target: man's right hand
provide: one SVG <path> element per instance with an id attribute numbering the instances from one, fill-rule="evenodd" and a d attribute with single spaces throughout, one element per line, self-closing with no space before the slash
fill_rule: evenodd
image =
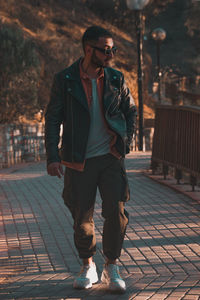
<path id="1" fill-rule="evenodd" d="M 50 163 L 47 167 L 47 171 L 50 176 L 58 176 L 56 177 L 61 178 L 64 174 L 62 164 L 59 162 L 52 162 L 54 163 Z"/>

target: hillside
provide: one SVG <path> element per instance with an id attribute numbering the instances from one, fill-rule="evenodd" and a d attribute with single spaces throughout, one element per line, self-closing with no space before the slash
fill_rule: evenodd
<path id="1" fill-rule="evenodd" d="M 104 26 L 111 31 L 115 39 L 115 43 L 119 50 L 113 66 L 123 72 L 132 93 L 137 101 L 136 66 L 137 59 L 132 37 L 128 34 L 98 17 L 89 9 L 85 6 L 84 1 L 77 1 L 73 5 L 71 1 L 35 0 L 31 0 L 27 1 L 23 0 L 16 1 L 10 0 L 6 1 L 0 0 L 0 24 L 8 34 L 10 31 L 15 36 L 15 43 L 21 43 L 16 37 L 19 34 L 18 29 L 22 32 L 23 39 L 31 43 L 34 54 L 33 58 L 37 61 L 36 67 L 22 59 L 22 63 L 15 72 L 10 72 L 8 77 L 4 79 L 3 92 L 0 99 L 5 102 L 3 108 L 3 118 L 9 122 L 12 114 L 12 121 L 18 120 L 21 115 L 26 115 L 26 118 L 33 119 L 41 109 L 44 111 L 49 98 L 49 94 L 53 76 L 54 73 L 68 66 L 82 55 L 82 51 L 80 39 L 83 33 L 88 26 L 95 24 Z M 19 63 L 21 56 L 25 55 L 28 51 L 21 52 L 18 56 L 17 47 L 14 43 L 6 45 L 3 49 L 5 58 L 8 52 L 6 47 L 11 47 L 14 57 L 10 68 L 13 68 L 13 64 Z M 144 109 L 144 114 L 145 118 L 151 118 L 153 114 L 153 110 L 145 104 Z M 13 106 L 11 115 L 8 110 Z M 9 62 L 11 65 L 11 61 L 8 56 Z M 19 119 L 24 120 L 24 117 Z M 12 100 L 9 104 L 10 99 Z"/>

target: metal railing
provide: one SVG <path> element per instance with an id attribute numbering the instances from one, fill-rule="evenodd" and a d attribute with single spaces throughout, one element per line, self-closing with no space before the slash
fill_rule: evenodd
<path id="1" fill-rule="evenodd" d="M 158 163 L 162 163 L 164 176 L 168 175 L 168 166 L 171 166 L 175 168 L 175 176 L 178 182 L 182 177 L 182 170 L 190 174 L 190 182 L 194 191 L 194 187 L 197 183 L 197 178 L 200 177 L 200 107 L 180 106 L 161 105 L 156 108 L 155 127 L 153 142 L 152 157 L 152 166 L 153 172 L 156 168 Z"/>
<path id="2" fill-rule="evenodd" d="M 0 169 L 8 167 L 17 163 L 32 161 L 37 161 L 45 158 L 44 135 L 44 128 L 43 124 L 28 125 L 24 124 L 7 124 L 5 125 L 0 125 Z"/>

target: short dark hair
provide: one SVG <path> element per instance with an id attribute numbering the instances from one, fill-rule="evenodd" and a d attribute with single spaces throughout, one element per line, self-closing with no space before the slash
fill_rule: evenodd
<path id="1" fill-rule="evenodd" d="M 85 46 L 87 42 L 98 42 L 99 38 L 101 37 L 105 37 L 112 38 L 112 34 L 107 30 L 99 26 L 91 26 L 87 28 L 82 37 L 82 45 L 84 50 L 85 50 Z"/>

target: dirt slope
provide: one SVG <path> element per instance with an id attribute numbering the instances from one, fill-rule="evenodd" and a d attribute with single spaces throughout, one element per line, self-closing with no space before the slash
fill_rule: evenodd
<path id="1" fill-rule="evenodd" d="M 81 36 L 87 27 L 94 24 L 107 27 L 114 35 L 115 43 L 119 50 L 113 66 L 123 72 L 132 93 L 137 101 L 136 66 L 137 68 L 136 46 L 130 35 L 103 21 L 93 13 L 84 5 L 84 1 L 79 0 L 75 1 L 53 0 L 20 0 L 16 1 L 12 0 L 0 0 L 0 22 L 6 24 L 13 24 L 22 30 L 25 38 L 30 38 L 34 41 L 40 61 L 40 79 L 38 83 L 38 109 L 45 109 L 48 100 L 53 74 L 58 71 L 68 66 L 82 55 L 81 41 Z M 153 115 L 153 110 L 144 104 L 144 114 L 145 118 L 151 118 Z"/>

